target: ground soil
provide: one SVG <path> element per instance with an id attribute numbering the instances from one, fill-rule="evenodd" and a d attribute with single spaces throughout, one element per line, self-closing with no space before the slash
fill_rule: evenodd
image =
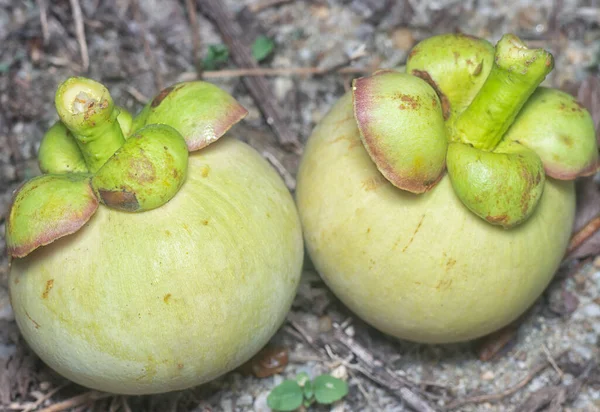
<path id="1" fill-rule="evenodd" d="M 265 400 L 270 390 L 284 379 L 306 371 L 310 376 L 330 372 L 347 380 L 351 391 L 344 400 L 321 410 L 352 411 L 411 411 L 398 383 L 404 379 L 419 383 L 412 391 L 440 411 L 454 401 L 482 394 L 499 394 L 528 377 L 532 378 L 508 396 L 495 396 L 456 408 L 466 411 L 600 410 L 600 374 L 598 366 L 600 323 L 600 261 L 590 258 L 566 262 L 549 288 L 517 325 L 486 341 L 452 345 L 424 345 L 395 341 L 361 322 L 332 295 L 308 263 L 290 316 L 270 344 L 286 349 L 290 361 L 283 371 L 262 379 L 236 371 L 198 388 L 158 396 L 92 398 L 95 394 L 56 375 L 35 356 L 20 337 L 8 299 L 6 280 L 8 269 L 4 240 L 0 240 L 0 410 L 31 410 L 35 407 L 83 411 L 268 411 Z M 40 173 L 35 158 L 43 134 L 57 118 L 52 102 L 57 85 L 70 75 L 84 75 L 105 82 L 116 101 L 134 113 L 164 86 L 197 76 L 198 60 L 205 56 L 210 45 L 222 43 L 219 31 L 198 11 L 196 32 L 189 12 L 192 2 L 168 0 L 56 0 L 0 0 L 0 230 L 2 234 L 11 195 L 21 182 Z M 459 31 L 488 38 L 495 43 L 505 31 L 515 33 L 532 45 L 548 48 L 556 58 L 556 69 L 546 83 L 574 93 L 586 77 L 597 72 L 600 41 L 600 1 L 455 0 L 344 0 L 282 1 L 270 6 L 265 0 L 226 0 L 225 5 L 243 26 L 247 40 L 264 33 L 275 41 L 275 53 L 260 65 L 274 68 L 309 67 L 328 68 L 348 64 L 348 56 L 364 47 L 364 56 L 349 63 L 353 68 L 402 67 L 413 44 L 433 34 Z M 285 122 L 302 144 L 315 125 L 348 88 L 353 75 L 328 71 L 323 76 L 282 74 L 266 78 Z M 276 159 L 292 190 L 299 155 L 282 148 L 239 76 L 214 76 L 208 79 L 234 95 L 249 111 L 248 117 L 231 132 L 267 156 Z M 89 68 L 85 69 L 71 4 L 81 4 Z M 74 403 L 84 395 L 83 403 L 70 409 L 59 403 L 66 400 Z M 361 368 L 365 355 L 372 368 L 370 378 Z M 231 60 L 218 70 L 236 68 Z M 540 372 L 535 366 L 552 361 Z"/>

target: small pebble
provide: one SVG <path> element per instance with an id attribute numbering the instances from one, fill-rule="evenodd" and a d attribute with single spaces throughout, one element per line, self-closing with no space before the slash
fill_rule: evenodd
<path id="1" fill-rule="evenodd" d="M 495 374 L 491 371 L 486 371 L 481 375 L 481 379 L 487 381 L 491 380 L 495 378 Z"/>
<path id="2" fill-rule="evenodd" d="M 594 303 L 584 306 L 581 310 L 582 314 L 587 317 L 600 317 L 600 305 Z"/>
<path id="3" fill-rule="evenodd" d="M 348 378 L 348 373 L 347 369 L 344 365 L 340 365 L 331 372 L 331 376 L 346 381 Z"/>
<path id="4" fill-rule="evenodd" d="M 411 30 L 407 28 L 401 28 L 396 30 L 392 34 L 392 41 L 395 47 L 401 50 L 407 51 L 413 47 L 415 40 Z"/>
<path id="5" fill-rule="evenodd" d="M 220 410 L 224 412 L 233 412 L 233 401 L 230 399 L 222 399 L 220 402 Z"/>
<path id="6" fill-rule="evenodd" d="M 248 394 L 242 394 L 237 400 L 236 405 L 239 406 L 248 406 L 252 405 L 254 400 L 252 396 Z"/>
<path id="7" fill-rule="evenodd" d="M 321 333 L 325 333 L 331 331 L 332 327 L 332 320 L 330 316 L 324 315 L 319 318 L 319 332 Z"/>
<path id="8" fill-rule="evenodd" d="M 330 412 L 343 412 L 347 410 L 346 405 L 346 403 L 342 400 L 333 404 L 330 410 Z"/>
<path id="9" fill-rule="evenodd" d="M 267 398 L 269 394 L 269 391 L 265 391 L 260 393 L 255 400 L 253 406 L 254 411 L 257 412 L 271 412 L 271 409 L 268 407 L 267 402 Z"/>

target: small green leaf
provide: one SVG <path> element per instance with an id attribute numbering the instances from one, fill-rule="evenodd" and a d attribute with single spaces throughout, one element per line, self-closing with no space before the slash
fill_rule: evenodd
<path id="1" fill-rule="evenodd" d="M 271 391 L 267 398 L 267 405 L 272 409 L 278 411 L 293 411 L 302 405 L 303 397 L 302 389 L 295 380 L 285 380 Z"/>
<path id="2" fill-rule="evenodd" d="M 228 61 L 229 55 L 229 50 L 227 46 L 223 44 L 215 44 L 209 46 L 207 54 L 203 60 L 203 68 L 207 70 L 213 70 Z"/>
<path id="3" fill-rule="evenodd" d="M 254 58 L 257 62 L 260 62 L 267 58 L 274 50 L 275 44 L 271 38 L 261 35 L 257 37 L 252 46 L 252 54 Z"/>
<path id="4" fill-rule="evenodd" d="M 296 379 L 295 379 L 299 386 L 304 387 L 307 382 L 310 382 L 310 378 L 308 374 L 305 372 L 300 372 L 296 377 Z"/>
<path id="5" fill-rule="evenodd" d="M 306 381 L 303 387 L 304 396 L 307 400 L 312 402 L 314 395 L 314 385 L 312 381 L 308 380 L 309 381 Z"/>
<path id="6" fill-rule="evenodd" d="M 348 394 L 348 386 L 346 382 L 340 379 L 327 375 L 321 375 L 314 380 L 314 394 L 317 402 L 321 404 L 330 404 L 339 400 Z"/>

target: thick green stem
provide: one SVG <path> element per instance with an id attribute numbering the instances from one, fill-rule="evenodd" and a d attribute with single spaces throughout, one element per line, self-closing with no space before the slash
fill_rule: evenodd
<path id="1" fill-rule="evenodd" d="M 553 68 L 553 58 L 550 53 L 542 49 L 528 49 L 518 37 L 509 34 L 502 37 L 496 46 L 495 62 L 487 79 L 469 107 L 457 118 L 452 128 L 453 137 L 457 140 L 471 144 L 475 147 L 484 150 L 493 150 L 501 140 L 522 107 L 546 76 Z"/>
<path id="2" fill-rule="evenodd" d="M 55 98 L 55 105 L 60 118 L 74 136 L 79 146 L 89 170 L 94 173 L 101 168 L 104 164 L 124 143 L 125 139 L 117 118 L 120 112 L 115 106 L 107 89 L 101 84 L 90 79 L 79 77 L 71 77 L 59 86 Z"/>

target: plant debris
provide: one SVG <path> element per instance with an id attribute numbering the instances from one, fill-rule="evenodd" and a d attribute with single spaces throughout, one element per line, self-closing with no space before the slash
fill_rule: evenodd
<path id="1" fill-rule="evenodd" d="M 0 409 L 26 410 L 42 398 L 39 408 L 68 408 L 79 411 L 268 411 L 267 395 L 279 382 L 305 372 L 313 378 L 343 366 L 348 374 L 349 393 L 340 403 L 348 411 L 445 410 L 456 400 L 472 399 L 458 408 L 462 411 L 515 411 L 540 390 L 548 388 L 529 405 L 547 409 L 552 403 L 566 410 L 598 410 L 600 389 L 600 372 L 596 366 L 583 376 L 586 367 L 600 356 L 600 267 L 591 263 L 600 252 L 600 237 L 598 230 L 567 257 L 556 297 L 543 297 L 522 320 L 510 343 L 485 362 L 479 359 L 473 343 L 439 346 L 394 341 L 365 325 L 338 302 L 308 263 L 290 318 L 270 344 L 288 349 L 288 364 L 285 369 L 263 379 L 234 372 L 205 385 L 177 393 L 142 397 L 116 396 L 93 398 L 87 389 L 72 384 L 62 388 L 66 381 L 43 365 L 21 339 L 11 314 L 6 289 L 8 259 L 0 258 Z M 598 125 L 600 113 L 597 70 L 598 10 L 573 0 L 529 2 L 524 0 L 463 2 L 448 0 L 406 1 L 348 0 L 226 0 L 221 2 L 237 20 L 245 7 L 263 30 L 244 39 L 248 57 L 252 60 L 250 43 L 261 33 L 277 43 L 277 50 L 259 66 L 236 61 L 230 44 L 230 57 L 216 70 L 203 73 L 204 78 L 234 94 L 251 113 L 235 133 L 274 160 L 292 188 L 299 156 L 282 148 L 257 103 L 244 86 L 243 76 L 260 76 L 284 124 L 294 145 L 301 147 L 315 124 L 347 89 L 351 79 L 379 68 L 402 67 L 412 44 L 434 34 L 459 31 L 497 40 L 500 33 L 514 32 L 535 46 L 552 50 L 558 68 L 547 81 L 580 97 Z M 70 2 L 39 1 L 31 2 L 0 1 L 0 230 L 4 234 L 4 217 L 13 192 L 22 181 L 40 173 L 34 158 L 44 131 L 55 121 L 51 104 L 56 86 L 70 75 L 79 74 L 107 82 L 128 110 L 135 112 L 160 90 L 159 83 L 170 84 L 185 76 L 196 78 L 198 61 L 208 55 L 210 45 L 227 44 L 217 27 L 198 10 L 194 18 L 188 4 L 198 7 L 202 2 L 115 1 L 79 0 L 90 68 L 84 72 L 81 46 Z M 600 214 L 600 187 L 597 175 L 578 181 L 578 207 L 575 234 Z M 544 344 L 564 375 L 561 381 L 542 348 Z M 353 59 L 349 57 L 364 44 L 364 53 Z M 496 376 L 488 381 L 480 377 L 489 370 Z M 0 237 L 0 252 L 5 256 L 4 237 Z M 576 391 L 568 387 L 575 382 L 582 382 Z M 73 399 L 86 401 L 73 408 Z M 320 327 L 324 317 L 330 327 Z M 568 347 L 569 355 L 557 356 Z"/>

